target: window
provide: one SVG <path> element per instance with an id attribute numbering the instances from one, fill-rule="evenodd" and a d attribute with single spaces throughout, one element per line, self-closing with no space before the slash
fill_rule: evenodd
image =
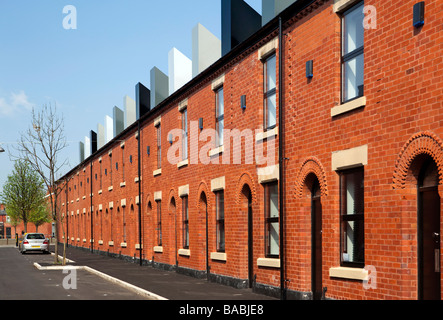
<path id="1" fill-rule="evenodd" d="M 182 112 L 182 135 L 183 133 L 182 140 L 182 160 L 184 160 L 188 159 L 188 133 L 187 114 L 187 109 L 184 109 Z"/>
<path id="2" fill-rule="evenodd" d="M 112 175 L 112 154 L 109 155 L 110 163 L 110 186 L 113 186 Z"/>
<path id="3" fill-rule="evenodd" d="M 222 146 L 223 144 L 223 139 L 224 117 L 224 103 L 223 90 L 223 86 L 216 91 L 216 126 L 217 136 L 216 141 L 217 147 Z"/>
<path id="4" fill-rule="evenodd" d="M 217 252 L 225 252 L 225 233 L 224 212 L 224 191 L 219 191 L 217 192 L 216 193 L 216 234 L 217 248 Z"/>
<path id="5" fill-rule="evenodd" d="M 162 246 L 162 229 L 161 205 L 161 201 L 156 201 L 157 203 L 157 244 L 158 246 Z"/>
<path id="6" fill-rule="evenodd" d="M 161 125 L 160 123 L 157 127 L 157 169 L 160 169 L 161 167 Z"/>
<path id="7" fill-rule="evenodd" d="M 102 190 L 102 163 L 100 160 L 100 173 L 99 171 L 100 175 L 100 190 Z"/>
<path id="8" fill-rule="evenodd" d="M 188 196 L 184 196 L 182 199 L 183 223 L 183 248 L 185 249 L 189 249 L 189 219 L 188 200 Z"/>
<path id="9" fill-rule="evenodd" d="M 266 59 L 264 63 L 264 127 L 266 130 L 274 128 L 276 125 L 276 58 L 275 54 Z"/>
<path id="10" fill-rule="evenodd" d="M 341 257 L 342 265 L 353 266 L 364 266 L 364 172 L 363 167 L 355 169 L 340 172 L 340 200 L 341 234 Z"/>
<path id="11" fill-rule="evenodd" d="M 265 184 L 265 241 L 266 241 L 265 245 L 266 251 L 265 253 L 266 257 L 275 258 L 279 258 L 279 226 L 278 187 L 278 182 L 271 183 Z"/>
<path id="12" fill-rule="evenodd" d="M 363 1 L 361 3 L 344 12 L 342 20 L 342 101 L 345 102 L 360 97 L 364 95 L 364 32 L 363 21 L 364 17 L 363 8 Z"/>

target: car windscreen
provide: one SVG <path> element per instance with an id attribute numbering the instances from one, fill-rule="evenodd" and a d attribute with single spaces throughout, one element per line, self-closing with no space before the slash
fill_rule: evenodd
<path id="1" fill-rule="evenodd" d="M 42 234 L 29 234 L 27 237 L 27 239 L 34 239 L 41 240 L 45 239 L 44 235 Z"/>

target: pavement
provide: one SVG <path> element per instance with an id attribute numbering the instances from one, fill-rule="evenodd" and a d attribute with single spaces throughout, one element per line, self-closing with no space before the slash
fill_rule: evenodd
<path id="1" fill-rule="evenodd" d="M 139 266 L 139 263 L 135 263 L 116 258 L 89 252 L 83 249 L 68 247 L 66 250 L 66 257 L 72 261 L 67 264 L 74 267 L 79 267 L 94 273 L 110 281 L 117 283 L 141 294 L 150 299 L 157 300 L 279 300 L 272 297 L 252 292 L 252 289 L 238 289 L 228 286 L 210 282 L 205 279 L 199 279 L 172 271 L 161 270 L 148 265 Z M 54 260 L 53 255 L 41 255 L 40 261 L 37 261 L 37 268 L 51 268 Z M 59 256 L 63 249 L 59 247 Z"/>

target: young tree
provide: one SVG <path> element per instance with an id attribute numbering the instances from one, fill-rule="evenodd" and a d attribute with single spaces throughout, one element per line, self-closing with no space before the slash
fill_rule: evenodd
<path id="1" fill-rule="evenodd" d="M 5 203 L 6 207 L 6 213 L 10 216 L 12 221 L 23 221 L 25 232 L 27 232 L 27 226 L 28 222 L 33 222 L 33 215 L 45 202 L 44 198 L 46 194 L 44 184 L 41 178 L 31 167 L 26 161 L 21 160 L 17 160 L 14 165 L 14 168 L 12 174 L 8 176 L 1 195 L 1 201 Z"/>
<path id="2" fill-rule="evenodd" d="M 56 177 L 67 163 L 67 159 L 61 160 L 61 153 L 67 146 L 64 130 L 64 122 L 63 117 L 59 116 L 55 107 L 44 105 L 41 110 L 32 109 L 32 124 L 24 134 L 22 134 L 17 148 L 16 148 L 19 153 L 20 157 L 29 162 L 31 166 L 42 178 L 46 186 L 48 194 L 47 201 L 48 201 L 52 220 L 55 225 L 55 262 L 58 263 L 58 220 L 60 216 L 58 210 L 60 203 L 60 195 L 63 189 L 57 184 Z"/>
<path id="3" fill-rule="evenodd" d="M 34 210 L 31 214 L 30 221 L 34 224 L 36 228 L 36 232 L 38 232 L 38 230 L 39 226 L 43 225 L 43 224 L 51 222 L 50 215 L 48 210 L 46 200 L 45 203 Z"/>

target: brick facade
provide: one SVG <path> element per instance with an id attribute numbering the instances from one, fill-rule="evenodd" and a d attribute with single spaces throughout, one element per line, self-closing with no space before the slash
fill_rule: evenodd
<path id="1" fill-rule="evenodd" d="M 276 101 L 282 89 L 283 122 L 274 129 L 261 133 L 263 126 L 263 56 L 275 51 L 279 63 L 278 29 L 268 28 L 237 49 L 170 97 L 140 120 L 140 134 L 137 125 L 131 126 L 60 180 L 61 184 L 67 183 L 67 192 L 61 206 L 62 224 L 67 244 L 139 259 L 141 228 L 142 259 L 158 267 L 173 269 L 204 277 L 208 267 L 213 280 L 240 287 L 248 286 L 250 279 L 255 289 L 280 294 L 280 261 L 284 262 L 284 281 L 289 297 L 312 299 L 311 240 L 311 190 L 315 180 L 319 182 L 322 211 L 322 287 L 326 288 L 325 297 L 335 299 L 418 299 L 417 232 L 417 176 L 424 157 L 432 158 L 438 166 L 440 180 L 439 193 L 443 197 L 443 158 L 442 53 L 443 45 L 441 3 L 427 0 L 425 25 L 417 30 L 412 25 L 412 1 L 388 1 L 366 0 L 364 4 L 376 8 L 377 28 L 364 30 L 364 105 L 345 112 L 341 112 L 341 13 L 334 12 L 334 2 L 317 0 L 301 10 L 286 9 L 283 34 L 283 83 L 277 82 Z M 340 227 L 340 167 L 337 163 L 364 166 L 364 265 L 376 268 L 376 286 L 365 289 L 361 278 L 350 276 L 341 264 Z M 283 171 L 283 201 L 279 209 L 284 216 L 284 258 L 280 259 L 265 257 L 265 184 L 279 178 L 274 172 L 262 172 L 271 162 Z M 236 165 L 232 139 L 230 151 L 225 137 L 224 150 L 209 157 L 203 157 L 210 149 L 205 129 L 215 128 L 215 87 L 222 84 L 224 93 L 224 129 L 236 129 L 244 133 L 240 163 Z M 170 131 L 181 127 L 181 110 L 185 104 L 188 115 L 188 162 L 173 163 L 169 160 L 180 143 L 178 138 L 171 144 L 168 140 Z M 216 252 L 216 190 L 224 190 L 225 234 L 225 252 Z M 189 248 L 183 248 L 183 196 L 189 196 Z M 267 161 L 259 164 L 245 152 L 251 145 L 255 153 L 263 151 Z M 157 163 L 157 126 L 161 125 L 161 173 Z M 306 79 L 305 63 L 314 60 L 314 78 Z M 158 205 L 161 209 L 162 245 L 158 243 Z M 247 109 L 240 108 L 241 95 L 247 96 Z M 278 147 L 283 147 L 284 161 L 278 162 Z M 140 139 L 140 180 L 138 170 L 138 139 Z M 275 142 L 272 156 L 267 153 L 267 145 Z M 350 270 L 365 275 L 366 270 L 360 267 Z M 199 118 L 203 118 L 203 130 L 197 127 Z M 252 250 L 247 242 L 252 229 Z M 248 273 L 250 253 L 253 271 Z M 359 160 L 352 164 L 353 150 Z"/>

